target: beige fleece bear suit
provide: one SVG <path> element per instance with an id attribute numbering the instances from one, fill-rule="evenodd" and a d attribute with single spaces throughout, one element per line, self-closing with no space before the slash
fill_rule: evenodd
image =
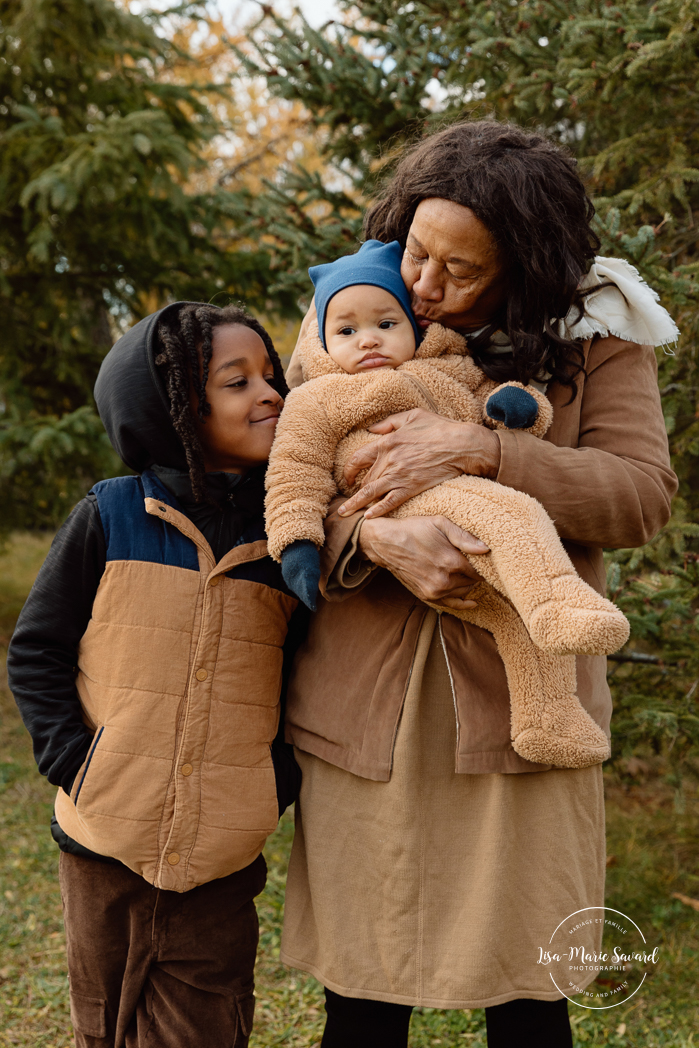
<path id="1" fill-rule="evenodd" d="M 589 766 L 609 757 L 607 736 L 576 699 L 575 654 L 610 654 L 629 638 L 628 622 L 620 611 L 578 577 L 544 508 L 531 497 L 487 479 L 465 476 L 442 483 L 409 500 L 391 515 L 398 517 L 442 514 L 486 543 L 492 552 L 473 558 L 473 564 L 485 580 L 468 595 L 479 603 L 475 609 L 448 612 L 488 630 L 495 637 L 507 674 L 511 700 L 511 734 L 514 750 L 530 761 L 574 768 Z M 485 403 L 498 384 L 487 378 L 469 356 L 464 337 L 433 323 L 413 358 L 397 367 L 363 374 L 346 374 L 325 351 L 315 327 L 298 347 L 305 383 L 290 393 L 279 423 L 267 474 L 267 527 L 269 552 L 276 560 L 294 540 L 311 540 L 319 549 L 324 543 L 323 521 L 331 498 L 339 491 L 348 496 L 360 485 L 347 489 L 342 469 L 356 449 L 378 438 L 366 428 L 393 413 L 420 407 L 455 420 L 496 425 L 485 415 Z M 539 415 L 530 432 L 542 437 L 553 419 L 549 401 L 530 386 L 526 388 L 539 402 Z"/>

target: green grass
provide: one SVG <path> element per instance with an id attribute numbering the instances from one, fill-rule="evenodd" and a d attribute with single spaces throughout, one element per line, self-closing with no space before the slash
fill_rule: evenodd
<path id="1" fill-rule="evenodd" d="M 575 1045 L 699 1048 L 699 936 L 699 912 L 672 897 L 673 892 L 699 898 L 699 796 L 689 791 L 679 805 L 674 792 L 655 776 L 628 788 L 608 777 L 608 904 L 630 915 L 641 927 L 650 943 L 661 946 L 660 962 L 637 998 L 608 1012 L 592 1013 L 571 1006 Z M 48 829 L 54 791 L 36 772 L 28 739 L 7 689 L 0 688 L 0 925 L 0 1046 L 32 1048 L 67 1048 L 72 1045 L 60 899 L 57 884 L 57 852 Z M 252 1048 L 308 1048 L 319 1044 L 323 1023 L 322 990 L 314 979 L 286 968 L 278 961 L 286 865 L 293 832 L 292 818 L 287 814 L 266 847 L 269 881 L 259 901 L 261 936 L 257 975 L 257 1006 Z M 5 641 L 50 541 L 45 536 L 16 535 L 0 560 L 0 634 Z M 485 1046 L 484 1013 L 417 1009 L 411 1025 L 411 1048 L 445 1045 Z"/>

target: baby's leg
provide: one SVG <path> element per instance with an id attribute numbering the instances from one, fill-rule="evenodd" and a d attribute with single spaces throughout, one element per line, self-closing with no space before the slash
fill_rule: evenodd
<path id="1" fill-rule="evenodd" d="M 489 545 L 491 553 L 468 558 L 477 571 L 497 590 L 510 600 L 521 617 L 534 643 L 544 651 L 554 653 L 611 654 L 628 640 L 629 628 L 626 618 L 611 602 L 601 596 L 578 576 L 562 545 L 551 519 L 537 501 L 525 494 L 483 478 L 464 476 L 440 484 L 412 498 L 395 512 L 396 517 L 442 514 Z"/>
<path id="2" fill-rule="evenodd" d="M 543 652 L 533 644 L 520 617 L 509 603 L 486 584 L 480 584 L 472 592 L 479 605 L 475 608 L 452 613 L 493 633 L 506 671 L 510 695 L 511 715 L 511 736 L 513 747 L 519 755 L 534 762 L 569 768 L 587 767 L 607 760 L 611 753 L 607 736 L 580 704 L 576 694 L 575 656 L 558 656 Z"/>

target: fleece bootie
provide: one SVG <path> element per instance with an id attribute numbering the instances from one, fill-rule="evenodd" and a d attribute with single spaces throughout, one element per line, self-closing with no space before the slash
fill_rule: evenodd
<path id="1" fill-rule="evenodd" d="M 490 553 L 469 558 L 474 568 L 499 592 L 509 600 L 520 615 L 534 644 L 543 651 L 555 654 L 607 655 L 619 649 L 629 637 L 629 624 L 622 612 L 580 578 L 562 545 L 552 522 L 541 505 L 528 495 L 477 477 L 463 476 L 443 483 L 409 500 L 392 515 L 402 517 L 442 514 L 489 545 Z"/>
<path id="2" fill-rule="evenodd" d="M 608 737 L 581 705 L 576 695 L 576 669 L 574 656 L 557 656 L 543 652 L 535 646 L 515 609 L 488 585 L 482 582 L 468 595 L 477 601 L 477 607 L 456 613 L 459 617 L 488 631 L 494 636 L 505 667 L 510 695 L 511 717 L 511 739 L 514 750 L 522 757 L 533 762 L 564 768 L 583 768 L 597 764 L 609 758 L 611 752 Z M 432 605 L 439 611 L 445 611 L 437 605 Z"/>

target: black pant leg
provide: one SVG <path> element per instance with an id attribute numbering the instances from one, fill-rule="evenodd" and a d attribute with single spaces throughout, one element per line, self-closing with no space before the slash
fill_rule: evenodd
<path id="1" fill-rule="evenodd" d="M 407 1048 L 409 1026 L 412 1007 L 362 999 L 347 998 L 325 989 L 327 1021 L 320 1048 Z M 572 1037 L 567 1009 L 567 999 L 551 1002 L 521 999 L 485 1009 L 489 1048 L 572 1048 Z"/>
<path id="2" fill-rule="evenodd" d="M 320 1048 L 407 1048 L 409 1028 L 412 1006 L 370 1000 L 344 997 L 325 988 L 327 1021 Z"/>
<path id="3" fill-rule="evenodd" d="M 568 1014 L 566 997 L 553 1002 L 528 999 L 518 999 L 496 1006 L 485 1008 L 488 1048 L 572 1048 L 572 1036 Z"/>

